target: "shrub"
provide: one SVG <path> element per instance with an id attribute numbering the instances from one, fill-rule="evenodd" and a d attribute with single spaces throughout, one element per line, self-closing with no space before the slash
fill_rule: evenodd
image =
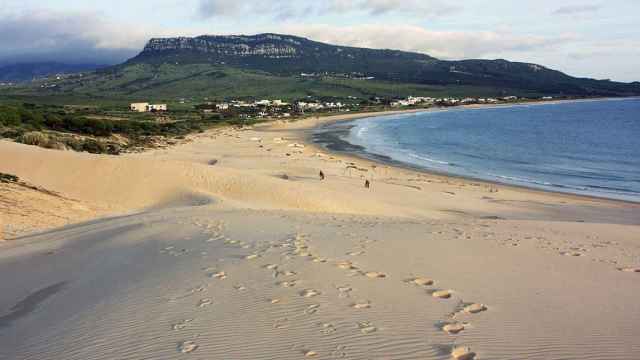
<path id="1" fill-rule="evenodd" d="M 41 132 L 36 131 L 32 131 L 21 135 L 17 139 L 18 142 L 29 145 L 33 145 L 42 147 L 46 147 L 50 141 L 49 137 L 45 134 Z"/>
<path id="2" fill-rule="evenodd" d="M 21 121 L 19 112 L 14 108 L 6 106 L 0 106 L 0 124 L 8 126 L 15 126 L 20 125 Z"/>
<path id="3" fill-rule="evenodd" d="M 103 143 L 99 141 L 92 139 L 86 139 L 83 144 L 82 150 L 91 153 L 95 154 L 99 154 L 106 153 L 108 149 L 106 145 Z"/>
<path id="4" fill-rule="evenodd" d="M 57 150 L 67 150 L 67 149 L 66 145 L 62 142 L 57 140 L 50 139 L 49 142 L 44 145 L 45 148 Z"/>
<path id="5" fill-rule="evenodd" d="M 64 128 L 65 123 L 63 119 L 58 115 L 49 113 L 50 114 L 46 114 L 44 122 L 45 126 L 46 126 L 51 129 L 56 130 L 63 130 Z"/>
<path id="6" fill-rule="evenodd" d="M 20 119 L 23 124 L 31 125 L 35 128 L 39 128 L 43 126 L 44 124 L 44 117 L 41 113 L 27 110 L 23 109 L 21 109 L 20 114 Z"/>
<path id="7" fill-rule="evenodd" d="M 14 182 L 18 182 L 19 180 L 19 178 L 17 176 L 9 174 L 1 173 L 0 174 L 0 182 L 5 183 Z"/>
<path id="8" fill-rule="evenodd" d="M 83 141 L 78 140 L 74 138 L 67 138 L 66 140 L 65 138 L 65 143 L 67 146 L 68 147 L 76 151 L 83 151 Z"/>

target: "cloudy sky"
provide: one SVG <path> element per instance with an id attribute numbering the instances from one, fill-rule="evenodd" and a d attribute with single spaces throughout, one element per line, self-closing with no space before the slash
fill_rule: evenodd
<path id="1" fill-rule="evenodd" d="M 251 34 L 263 32 L 289 33 L 336 44 L 415 51 L 446 59 L 481 58 L 491 59 L 498 58 L 542 64 L 575 75 L 626 81 L 640 80 L 640 30 L 638 23 L 640 0 L 544 0 L 528 1 L 498 0 L 353 0 L 295 1 L 267 0 L 257 1 L 233 0 L 0 0 L 0 63 L 49 60 L 69 62 L 117 63 L 138 53 L 150 37 L 213 34 Z"/>

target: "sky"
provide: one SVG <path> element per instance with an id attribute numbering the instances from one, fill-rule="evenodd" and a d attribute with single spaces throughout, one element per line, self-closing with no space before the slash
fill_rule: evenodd
<path id="1" fill-rule="evenodd" d="M 355 0 L 293 1 L 271 0 L 256 1 L 236 0 L 0 0 L 0 64 L 20 62 L 51 61 L 83 63 L 116 64 L 136 55 L 151 37 L 193 36 L 209 34 L 253 34 L 267 32 L 297 35 L 335 44 L 422 52 L 442 59 L 497 58 L 541 64 L 576 76 L 629 82 L 640 80 L 640 0 L 547 0 L 525 1 L 501 0 Z"/>

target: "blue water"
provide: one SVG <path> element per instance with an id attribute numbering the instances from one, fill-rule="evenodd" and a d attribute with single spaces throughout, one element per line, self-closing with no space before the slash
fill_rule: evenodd
<path id="1" fill-rule="evenodd" d="M 640 202 L 640 98 L 628 99 L 588 101 L 471 109 L 456 109 L 389 116 L 356 120 L 344 141 L 364 147 L 367 153 L 387 156 L 394 160 L 422 168 L 464 176 L 538 188 Z"/>

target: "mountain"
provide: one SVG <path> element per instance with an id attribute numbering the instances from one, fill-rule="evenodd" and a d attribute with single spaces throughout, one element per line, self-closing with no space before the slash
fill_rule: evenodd
<path id="1" fill-rule="evenodd" d="M 307 73 L 359 74 L 381 80 L 397 82 L 436 85 L 457 85 L 486 86 L 517 89 L 557 94 L 584 95 L 619 95 L 640 93 L 638 85 L 599 80 L 576 78 L 540 65 L 502 60 L 478 60 L 442 61 L 424 54 L 392 50 L 380 50 L 330 45 L 295 36 L 272 34 L 260 34 L 252 36 L 207 36 L 151 39 L 139 55 L 129 60 L 126 64 L 145 63 L 155 64 L 166 63 L 191 64 L 198 63 L 221 64 L 246 69 L 259 70 L 278 75 L 293 75 Z"/>
<path id="2" fill-rule="evenodd" d="M 251 35 L 180 37 L 151 39 L 139 54 L 122 64 L 100 69 L 82 76 L 70 76 L 58 81 L 49 81 L 38 86 L 9 90 L 31 95 L 46 94 L 100 98 L 144 99 L 149 98 L 174 99 L 178 98 L 211 99 L 235 97 L 279 97 L 287 99 L 309 96 L 335 97 L 406 96 L 495 96 L 506 95 L 529 96 L 621 96 L 640 95 L 640 84 L 576 78 L 540 65 L 502 60 L 466 60 L 456 61 L 440 60 L 425 54 L 394 50 L 371 49 L 332 45 L 294 36 L 274 34 Z"/>
<path id="3" fill-rule="evenodd" d="M 61 74 L 68 74 L 88 71 L 92 71 L 105 66 L 106 65 L 86 64 L 67 64 L 55 62 L 39 62 L 35 63 L 22 63 L 0 66 L 0 82 L 19 82 L 30 81 L 34 79 L 44 78 L 49 76 Z"/>
<path id="4" fill-rule="evenodd" d="M 330 45 L 294 36 L 271 34 L 262 34 L 253 36 L 203 36 L 192 38 L 183 38 L 151 39 L 140 54 L 127 62 L 128 64 L 141 63 L 151 63 L 155 64 L 173 62 L 185 64 L 202 63 L 209 63 L 263 71 L 280 75 L 297 75 L 301 73 L 331 73 L 362 74 L 366 73 L 391 75 L 388 67 L 395 68 L 400 64 L 405 67 L 401 73 L 406 74 L 417 72 L 426 64 L 437 59 L 424 54 L 390 50 L 381 50 Z M 406 80 L 399 77 L 385 76 L 386 80 Z"/>

